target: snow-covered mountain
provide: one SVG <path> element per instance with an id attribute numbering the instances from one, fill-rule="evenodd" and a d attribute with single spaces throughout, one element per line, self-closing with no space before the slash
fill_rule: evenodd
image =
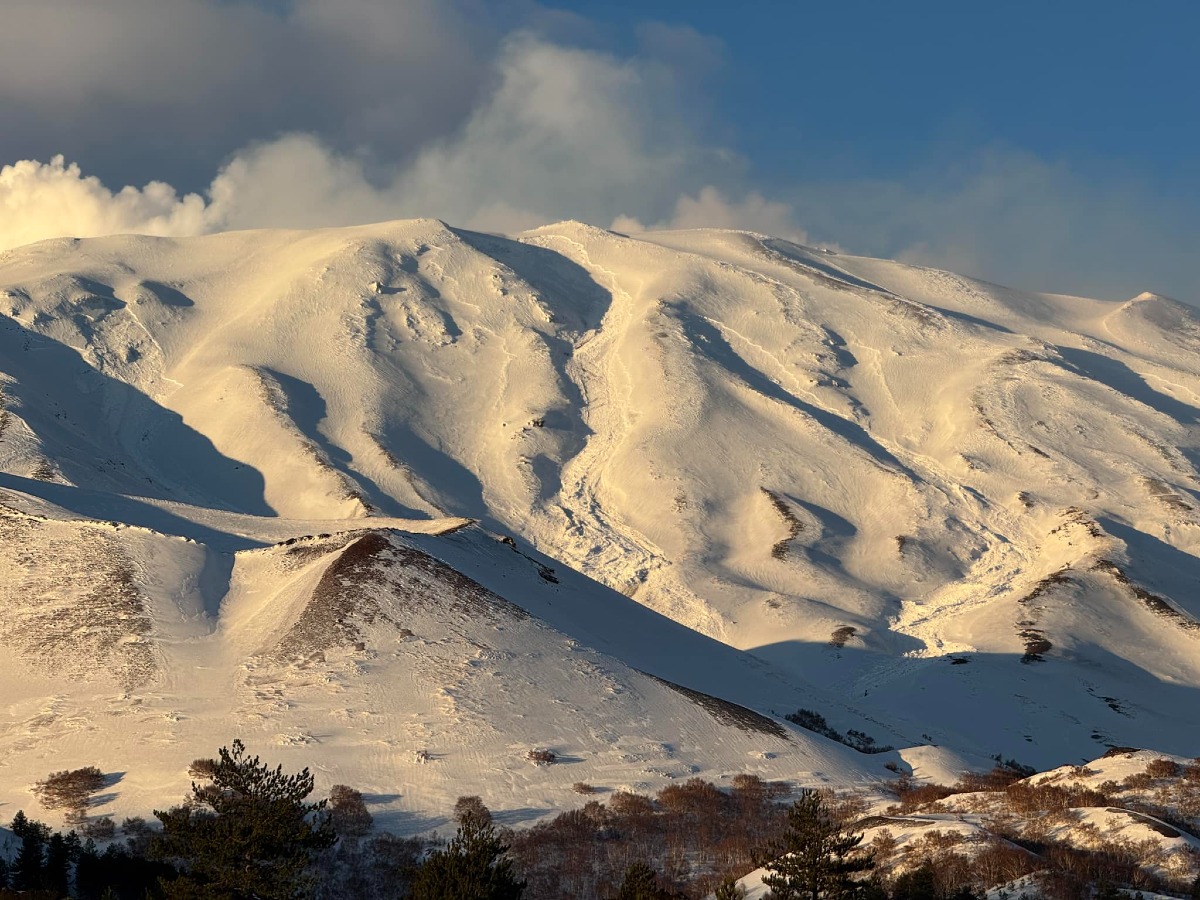
<path id="1" fill-rule="evenodd" d="M 540 810 L 568 804 L 572 782 L 645 787 L 689 772 L 717 778 L 745 770 L 806 783 L 876 778 L 894 754 L 862 755 L 776 718 L 802 706 L 899 748 L 907 763 L 935 775 L 998 752 L 1039 766 L 1084 761 L 1116 743 L 1192 755 L 1200 734 L 1199 479 L 1200 321 L 1187 306 L 1148 293 L 1122 303 L 1014 291 L 938 271 L 823 252 L 755 234 L 708 230 L 628 236 L 566 222 L 505 239 L 422 220 L 345 229 L 247 232 L 178 240 L 130 236 L 41 242 L 0 255 L 0 636 L 10 655 L 0 783 L 9 795 L 56 767 L 97 762 L 128 773 L 113 802 L 140 811 L 186 788 L 185 764 L 237 735 L 377 796 L 381 807 L 422 820 L 462 793 L 492 794 L 496 809 Z M 535 768 L 523 756 L 530 747 L 551 748 L 572 763 Z"/>

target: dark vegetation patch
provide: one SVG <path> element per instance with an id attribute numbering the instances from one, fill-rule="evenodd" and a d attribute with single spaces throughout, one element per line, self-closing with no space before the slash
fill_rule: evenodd
<path id="1" fill-rule="evenodd" d="M 1104 533 L 1099 524 L 1082 509 L 1078 507 L 1069 507 L 1061 514 L 1063 522 L 1048 533 L 1052 535 L 1058 534 L 1073 525 L 1081 525 L 1091 537 L 1098 538 L 1103 537 Z"/>
<path id="2" fill-rule="evenodd" d="M 850 729 L 844 734 L 831 727 L 822 715 L 814 711 L 806 709 L 800 709 L 795 712 L 784 715 L 785 719 L 803 728 L 843 744 L 861 753 L 870 754 L 889 752 L 895 748 L 888 745 L 877 745 L 874 738 L 858 730 Z"/>
<path id="3" fill-rule="evenodd" d="M 293 662 L 322 661 L 324 652 L 336 646 L 353 646 L 365 642 L 361 628 L 380 622 L 402 631 L 404 613 L 435 606 L 474 617 L 527 619 L 529 614 L 446 564 L 417 549 L 393 543 L 383 531 L 369 531 L 339 538 L 350 541 L 325 570 L 304 610 L 277 647 L 277 657 Z"/>
<path id="4" fill-rule="evenodd" d="M 1168 620 L 1183 630 L 1192 631 L 1200 630 L 1200 622 L 1178 609 L 1168 599 L 1152 593 L 1131 580 L 1125 572 L 1114 562 L 1107 560 L 1100 560 L 1092 567 L 1093 571 L 1102 571 L 1108 574 L 1121 585 L 1127 588 L 1130 593 L 1149 610 L 1156 615 Z"/>
<path id="5" fill-rule="evenodd" d="M 1024 640 L 1025 651 L 1021 658 L 1021 663 L 1026 664 L 1044 661 L 1044 655 L 1053 649 L 1053 645 L 1046 637 L 1044 632 L 1035 628 L 1025 628 L 1017 634 Z"/>
<path id="6" fill-rule="evenodd" d="M 1108 749 L 1101 758 L 1112 758 L 1120 756 L 1127 756 L 1133 753 L 1140 752 L 1140 748 L 1116 746 Z"/>
<path id="7" fill-rule="evenodd" d="M 1195 512 L 1194 508 L 1177 494 L 1164 482 L 1158 479 L 1143 476 L 1142 482 L 1150 494 L 1169 510 L 1177 512 L 1188 513 Z"/>
<path id="8" fill-rule="evenodd" d="M 1017 635 L 1022 639 L 1025 649 L 1020 661 L 1024 664 L 1044 662 L 1044 655 L 1053 649 L 1053 644 L 1046 636 L 1045 632 L 1035 627 L 1034 621 L 1021 621 L 1016 624 L 1022 628 Z M 1069 567 L 1065 567 L 1042 578 L 1029 593 L 1017 601 L 1021 606 L 1029 606 L 1045 596 L 1056 587 L 1077 585 L 1078 581 L 1069 574 Z"/>
<path id="9" fill-rule="evenodd" d="M 977 398 L 975 398 L 972 405 L 980 424 L 993 435 L 1011 447 L 1011 445 L 1000 433 L 998 427 L 995 422 L 988 414 L 982 402 Z"/>
<path id="10" fill-rule="evenodd" d="M 798 518 L 789 505 L 780 495 L 764 487 L 760 489 L 783 520 L 788 530 L 787 536 L 774 544 L 771 550 L 772 557 L 779 560 L 786 560 L 790 554 L 790 543 L 804 531 L 804 523 Z"/>
<path id="11" fill-rule="evenodd" d="M 499 542 L 508 546 L 520 556 L 530 562 L 537 568 L 539 577 L 544 581 L 554 584 L 558 584 L 559 580 L 556 574 L 555 569 L 542 563 L 535 558 L 521 551 L 513 537 L 509 536 L 499 538 Z"/>
<path id="12" fill-rule="evenodd" d="M 324 536 L 307 536 L 290 538 L 275 545 L 279 547 L 287 547 L 283 557 L 285 567 L 291 569 L 301 568 L 314 560 L 322 558 L 346 545 L 343 536 L 322 535 Z"/>
<path id="13" fill-rule="evenodd" d="M 646 672 L 641 673 L 689 699 L 723 725 L 737 728 L 743 731 L 760 733 L 787 741 L 792 739 L 785 728 L 770 718 L 738 704 L 675 683 Z"/>
<path id="14" fill-rule="evenodd" d="M 902 318 L 909 319 L 927 327 L 943 328 L 948 324 L 945 319 L 931 308 L 917 302 L 903 298 L 894 297 L 889 307 L 889 311 Z"/>
<path id="15" fill-rule="evenodd" d="M 47 459 L 43 458 L 38 463 L 31 474 L 31 478 L 36 480 L 49 482 L 57 480 L 61 475 L 53 462 Z"/>
<path id="16" fill-rule="evenodd" d="M 853 626 L 845 625 L 832 630 L 829 642 L 830 646 L 836 649 L 844 648 L 849 639 L 857 633 L 857 629 Z"/>
<path id="17" fill-rule="evenodd" d="M 996 364 L 1008 366 L 1037 362 L 1049 362 L 1048 358 L 1043 354 L 1039 354 L 1023 348 L 1016 348 L 1005 353 L 996 360 Z"/>
<path id="18" fill-rule="evenodd" d="M 10 423 L 11 415 L 8 410 L 6 404 L 6 398 L 2 382 L 0 382 L 0 438 L 3 438 L 4 433 Z"/>
<path id="19" fill-rule="evenodd" d="M 11 567 L 0 578 L 0 640 L 36 669 L 85 681 L 107 673 L 127 691 L 147 683 L 157 669 L 151 637 L 152 625 L 147 602 L 137 587 L 135 568 L 116 542 L 96 527 L 49 522 L 0 509 L 0 544 L 13 549 Z"/>
<path id="20" fill-rule="evenodd" d="M 1105 696 L 1097 694 L 1090 685 L 1087 689 L 1088 694 L 1101 700 L 1113 711 L 1121 715 L 1128 717 L 1132 717 L 1132 715 L 1125 707 L 1120 699 L 1112 696 Z"/>

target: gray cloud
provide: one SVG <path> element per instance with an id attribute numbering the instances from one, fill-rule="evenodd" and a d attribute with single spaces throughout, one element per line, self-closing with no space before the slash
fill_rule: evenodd
<path id="1" fill-rule="evenodd" d="M 240 227 L 337 225 L 412 216 L 436 216 L 470 227 L 508 232 L 566 217 L 633 231 L 643 225 L 739 227 L 836 244 L 852 252 L 906 259 L 1024 287 L 1122 298 L 1146 288 L 1200 303 L 1200 272 L 1193 263 L 1200 228 L 1186 202 L 1134 181 L 1090 178 L 1009 147 L 965 154 L 958 165 L 931 167 L 885 181 L 824 181 L 808 173 L 756 193 L 745 161 L 712 138 L 722 127 L 704 101 L 704 86 L 726 65 L 722 44 L 687 28 L 647 22 L 638 28 L 635 52 L 620 57 L 596 48 L 587 19 L 515 0 L 527 31 L 504 34 L 476 0 L 277 0 L 274 10 L 248 0 L 7 0 L 0 39 L 0 160 L 26 160 L 0 170 L 0 249 L 46 237 L 135 231 L 177 235 Z"/>
<path id="2" fill-rule="evenodd" d="M 80 236 L 129 231 L 177 235 L 232 228 L 336 225 L 414 216 L 438 216 L 469 227 L 510 232 L 570 216 L 605 225 L 629 209 L 654 221 L 678 207 L 681 190 L 699 190 L 709 180 L 739 169 L 727 152 L 705 147 L 675 100 L 677 87 L 664 78 L 660 61 L 638 57 L 623 59 L 601 52 L 561 46 L 525 32 L 506 39 L 488 70 L 488 88 L 465 120 L 447 136 L 426 142 L 404 161 L 382 164 L 338 149 L 316 133 L 294 133 L 248 145 L 237 152 L 208 185 L 204 195 L 180 196 L 164 183 L 113 192 L 74 165 L 26 161 L 0 171 L 0 206 L 13 214 L 0 221 L 0 248 L 65 233 Z M 758 197 L 751 206 L 757 214 L 773 208 Z"/>
<path id="3" fill-rule="evenodd" d="M 429 141 L 452 131 L 468 116 L 482 89 L 497 37 L 459 4 L 434 0 L 294 0 L 285 11 L 272 12 L 245 0 L 8 0 L 0 40 L 0 159 L 47 159 L 58 152 L 86 162 L 89 170 L 112 182 L 129 183 L 157 176 L 192 190 L 208 182 L 218 162 L 251 141 L 293 131 L 313 132 L 338 149 L 394 161 L 411 156 Z"/>

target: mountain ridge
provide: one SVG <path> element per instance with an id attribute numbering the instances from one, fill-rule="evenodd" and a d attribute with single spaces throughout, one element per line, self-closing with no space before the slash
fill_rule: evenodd
<path id="1" fill-rule="evenodd" d="M 555 608 L 508 592 L 512 564 L 556 572 L 625 626 L 615 631 L 579 602 L 568 606 L 591 624 L 574 638 L 644 671 L 636 630 L 711 658 L 719 645 L 686 637 L 690 629 L 735 648 L 724 684 L 695 664 L 655 675 L 770 716 L 774 703 L 816 703 L 846 727 L 867 728 L 905 754 L 923 741 L 967 761 L 998 752 L 1046 765 L 1093 758 L 1098 747 L 1136 743 L 1185 754 L 1200 732 L 1190 699 L 1200 684 L 1195 658 L 1200 434 L 1200 319 L 1185 305 L 1153 294 L 1118 302 L 1021 292 L 939 271 L 809 248 L 751 232 L 704 230 L 623 235 L 568 221 L 506 238 L 419 220 L 304 232 L 252 231 L 183 239 L 127 237 L 48 241 L 0 254 L 0 508 L 10 529 L 18 512 L 87 523 L 131 561 L 126 581 L 219 612 L 231 572 L 253 581 L 254 554 L 302 536 L 395 528 L 454 571 L 537 617 Z M 0 598 L 20 618 L 35 593 L 68 608 L 82 597 L 46 583 L 40 536 L 13 539 Z M 682 627 L 646 624 L 633 602 Z M 753 670 L 787 688 L 749 690 Z M 346 627 L 335 619 L 312 623 L 325 633 Z M 549 627 L 578 629 L 560 610 Z M 689 763 L 731 769 L 731 759 Z"/>

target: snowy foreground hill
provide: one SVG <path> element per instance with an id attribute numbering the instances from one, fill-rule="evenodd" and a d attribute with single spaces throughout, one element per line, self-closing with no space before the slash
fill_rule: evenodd
<path id="1" fill-rule="evenodd" d="M 477 792 L 510 823 L 579 803 L 571 784 L 650 791 L 693 773 L 719 782 L 743 772 L 810 785 L 848 785 L 890 776 L 885 765 L 944 781 L 996 754 L 1040 767 L 1091 761 L 1116 744 L 1193 757 L 1200 742 L 1200 477 L 1200 319 L 1185 305 L 1146 293 L 1125 303 L 1026 293 L 899 263 L 824 253 L 752 233 L 704 230 L 627 236 L 567 222 L 504 239 L 425 220 L 305 232 L 259 231 L 177 240 L 130 236 L 41 242 L 0 255 L 0 634 L 8 663 L 0 690 L 0 802 L 30 806 L 29 785 L 53 770 L 93 764 L 122 774 L 102 812 L 132 816 L 183 798 L 188 763 L 239 736 L 265 758 L 364 790 L 382 824 L 401 831 L 443 826 L 455 796 Z M 866 755 L 781 719 L 802 707 L 897 750 Z M 531 749 L 552 749 L 559 764 L 532 766 Z"/>

